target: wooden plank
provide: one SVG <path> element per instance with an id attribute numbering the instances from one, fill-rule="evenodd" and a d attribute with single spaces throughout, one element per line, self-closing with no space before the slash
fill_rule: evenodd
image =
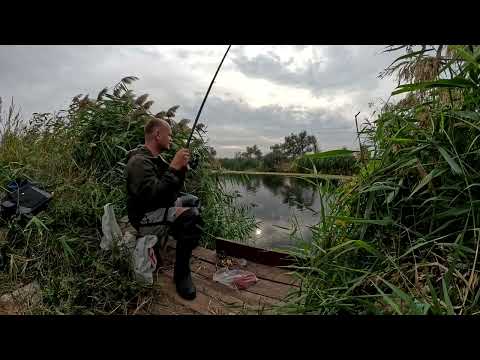
<path id="1" fill-rule="evenodd" d="M 199 313 L 181 304 L 177 303 L 173 300 L 164 294 L 160 295 L 156 296 L 154 301 L 150 304 L 136 313 L 138 315 L 198 315 Z"/>
<path id="2" fill-rule="evenodd" d="M 201 291 L 197 291 L 197 298 L 193 301 L 189 301 L 182 298 L 176 293 L 175 285 L 172 280 L 172 276 L 163 272 L 158 274 L 155 281 L 155 285 L 160 287 L 160 291 L 166 296 L 171 303 L 175 304 L 179 304 L 199 314 L 205 315 L 218 314 L 225 314 L 225 304 L 205 294 Z M 160 304 L 165 306 L 165 301 Z"/>
<path id="3" fill-rule="evenodd" d="M 280 295 L 278 295 L 279 291 L 272 291 L 268 286 L 264 286 L 262 281 L 261 286 L 255 285 L 254 291 L 248 291 L 251 289 L 242 290 L 238 290 L 230 288 L 222 284 L 213 281 L 213 275 L 217 268 L 214 264 L 205 261 L 199 258 L 193 257 L 191 264 L 192 273 L 199 275 L 209 282 L 209 286 L 217 291 L 237 298 L 252 305 L 271 306 L 279 304 L 279 298 L 288 291 L 285 289 L 291 287 L 282 283 L 277 285 L 283 288 L 280 291 Z M 172 265 L 164 266 L 161 270 L 171 274 L 173 267 L 173 261 L 174 251 L 172 248 L 166 256 L 167 260 L 166 263 L 172 261 Z M 271 283 L 276 285 L 276 283 Z"/>
<path id="4" fill-rule="evenodd" d="M 200 313 L 190 308 L 175 301 L 171 293 L 167 292 L 164 288 L 156 291 L 150 304 L 141 310 L 143 310 L 140 314 L 167 315 L 199 315 Z"/>
<path id="5" fill-rule="evenodd" d="M 217 284 L 204 278 L 198 274 L 192 273 L 193 280 L 197 289 L 197 296 L 195 300 L 191 301 L 185 300 L 176 294 L 175 286 L 173 283 L 173 270 L 164 271 L 159 277 L 169 280 L 166 281 L 171 284 L 168 290 L 169 295 L 177 302 L 198 312 L 204 314 L 224 315 L 229 314 L 233 315 L 241 313 L 246 314 L 252 314 L 259 313 L 267 307 L 265 304 L 252 304 L 240 299 L 236 296 L 233 296 L 223 289 L 216 286 Z M 164 281 L 161 285 L 165 286 Z"/>
<path id="6" fill-rule="evenodd" d="M 199 291 L 204 294 L 224 305 L 224 313 L 233 314 L 251 314 L 268 313 L 279 302 L 275 300 L 245 291 L 241 291 L 228 288 L 205 277 L 198 273 L 193 273 L 192 276 L 198 293 Z M 171 272 L 167 272 L 167 275 L 173 279 L 173 271 Z"/>
<path id="7" fill-rule="evenodd" d="M 287 270 L 275 267 L 271 267 L 261 264 L 257 264 L 253 262 L 247 262 L 245 269 L 256 273 L 257 277 L 263 279 L 295 286 L 299 286 L 299 280 L 290 275 Z M 193 252 L 193 256 L 213 264 L 217 264 L 217 255 L 214 251 L 200 247 L 197 247 Z M 173 241 L 168 243 L 168 247 L 175 249 L 176 243 Z"/>
<path id="8" fill-rule="evenodd" d="M 298 288 L 300 287 L 300 279 L 296 278 L 288 273 L 288 271 L 286 270 L 273 267 L 267 267 L 261 264 L 257 264 L 252 262 L 248 262 L 246 268 L 246 269 L 255 273 L 259 278 L 277 283 L 283 284 Z"/>
<path id="9" fill-rule="evenodd" d="M 239 258 L 243 258 L 254 263 L 261 264 L 272 267 L 288 266 L 294 264 L 295 259 L 286 253 L 278 251 L 274 251 L 257 247 L 251 246 L 237 242 L 221 238 L 216 238 L 216 253 L 224 253 L 225 255 Z"/>
<path id="10" fill-rule="evenodd" d="M 242 291 L 264 296 L 273 299 L 278 300 L 282 300 L 293 290 L 297 288 L 285 284 L 272 282 L 271 281 L 259 278 L 257 283 L 253 285 Z M 201 266 L 192 269 L 206 277 L 212 278 L 213 274 L 216 270 L 215 265 L 207 262 L 202 262 Z M 223 292 L 230 288 L 222 284 L 218 284 L 223 287 Z"/>
<path id="11" fill-rule="evenodd" d="M 287 270 L 275 267 L 270 267 L 262 264 L 258 264 L 251 262 L 247 262 L 247 266 L 243 268 L 256 274 L 257 278 L 297 287 L 300 285 L 300 280 L 289 274 Z M 214 251 L 201 247 L 197 247 L 193 252 L 192 256 L 215 265 L 217 264 L 217 255 Z M 176 248 L 176 241 L 169 241 L 167 245 L 167 254 L 166 259 L 170 258 L 172 254 L 169 248 L 174 249 Z"/>
<path id="12" fill-rule="evenodd" d="M 281 303 L 278 299 L 259 293 L 249 291 L 250 288 L 243 290 L 234 289 L 213 281 L 213 274 L 216 270 L 215 266 L 207 262 L 205 262 L 199 259 L 195 259 L 192 263 L 192 272 L 202 277 L 209 282 L 211 288 L 215 289 L 217 291 L 237 298 L 242 301 L 255 306 L 268 307 L 272 307 Z"/>
<path id="13" fill-rule="evenodd" d="M 273 282 L 266 279 L 261 279 L 254 285 L 245 290 L 237 290 L 213 281 L 213 274 L 217 269 L 216 264 L 196 256 L 192 260 L 192 275 L 197 291 L 197 298 L 192 301 L 185 300 L 177 295 L 173 279 L 173 266 L 175 254 L 175 248 L 168 247 L 163 254 L 163 262 L 162 267 L 156 274 L 155 286 L 159 288 L 159 294 L 151 305 L 141 313 L 162 314 L 172 315 L 177 314 L 185 315 L 190 314 L 270 314 L 274 312 L 276 305 L 281 305 L 284 298 L 295 287 L 280 283 Z M 216 255 L 212 250 L 197 248 L 203 257 L 207 256 L 211 260 L 216 261 Z"/>
<path id="14" fill-rule="evenodd" d="M 148 311 L 145 311 L 141 313 L 136 314 L 139 315 L 198 315 L 198 313 L 197 313 L 192 310 L 185 307 L 181 307 L 180 309 L 178 303 L 176 308 L 172 308 L 172 304 L 165 304 L 167 305 L 159 304 L 156 303 L 151 305 Z"/>
<path id="15" fill-rule="evenodd" d="M 244 290 L 238 292 L 241 293 L 245 292 L 254 294 L 279 301 L 283 300 L 290 292 L 299 289 L 296 287 L 278 282 L 273 282 L 268 279 L 260 278 L 257 274 L 258 281 L 257 283 Z M 222 284 L 217 283 L 212 280 L 214 272 L 217 272 L 217 265 L 198 257 L 194 257 L 191 264 L 191 269 L 193 273 L 198 273 L 210 281 L 216 286 L 220 286 L 219 291 L 227 292 L 232 289 Z M 166 254 L 170 257 L 175 253 L 171 251 Z M 246 268 L 248 271 L 248 266 Z"/>
<path id="16" fill-rule="evenodd" d="M 233 289 L 222 284 L 213 281 L 213 274 L 217 269 L 216 265 L 193 256 L 191 264 L 192 273 L 202 276 L 208 283 L 209 287 L 220 293 L 235 297 L 243 302 L 256 306 L 271 307 L 280 304 L 284 296 L 294 287 L 280 283 L 276 283 L 261 279 L 258 283 L 247 289 L 243 290 Z M 169 247 L 169 251 L 165 255 L 164 261 L 166 265 L 162 268 L 163 272 L 172 273 L 175 250 Z"/>

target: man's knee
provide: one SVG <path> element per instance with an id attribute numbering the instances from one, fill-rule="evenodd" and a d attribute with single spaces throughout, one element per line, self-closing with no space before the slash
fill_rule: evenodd
<path id="1" fill-rule="evenodd" d="M 177 241 L 181 241 L 193 248 L 199 245 L 199 241 L 202 234 L 202 228 L 204 224 L 199 212 L 197 208 L 190 208 L 179 215 L 175 220 L 171 226 L 171 234 L 175 237 Z"/>

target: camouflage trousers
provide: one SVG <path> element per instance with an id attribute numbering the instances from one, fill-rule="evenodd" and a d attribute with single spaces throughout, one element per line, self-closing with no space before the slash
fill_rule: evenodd
<path id="1" fill-rule="evenodd" d="M 161 248 L 165 247 L 169 235 L 173 235 L 175 240 L 188 243 L 188 246 L 193 248 L 197 246 L 202 232 L 200 227 L 204 224 L 196 207 L 172 207 L 167 209 L 161 208 L 148 213 L 143 218 L 138 229 L 138 234 L 140 238 L 146 235 L 156 235 Z"/>

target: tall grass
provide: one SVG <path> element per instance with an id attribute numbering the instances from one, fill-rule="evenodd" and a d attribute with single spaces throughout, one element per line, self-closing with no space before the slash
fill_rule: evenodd
<path id="1" fill-rule="evenodd" d="M 421 79 L 409 84 L 400 85 L 394 93 L 408 92 L 408 96 L 397 104 L 386 106 L 373 124 L 363 129 L 364 134 L 370 138 L 374 155 L 353 181 L 343 188 L 340 201 L 335 204 L 333 214 L 317 227 L 314 242 L 305 259 L 300 261 L 298 272 L 304 279 L 302 294 L 285 310 L 304 313 L 405 314 L 480 314 L 480 290 L 478 283 L 480 200 L 478 163 L 480 159 L 480 52 L 477 46 L 450 47 L 450 56 L 429 80 Z M 418 62 L 417 53 L 410 53 L 398 59 L 425 67 L 425 61 Z"/>
<path id="2" fill-rule="evenodd" d="M 136 299 L 150 290 L 135 283 L 127 255 L 101 251 L 99 247 L 101 235 L 101 219 L 104 204 L 112 203 L 118 218 L 126 216 L 125 153 L 143 141 L 143 126 L 147 117 L 153 115 L 148 111 L 152 103 L 145 95 L 137 97 L 127 86 L 136 78 L 126 77 L 112 88 L 102 90 L 95 100 L 83 95 L 75 97 L 67 110 L 52 114 L 35 114 L 28 123 L 23 123 L 12 105 L 6 114 L 0 110 L 0 186 L 4 190 L 8 181 L 25 178 L 41 183 L 46 190 L 55 194 L 47 210 L 30 219 L 16 218 L 0 221 L 0 246 L 7 256 L 8 265 L 6 270 L 0 273 L 1 293 L 5 292 L 36 279 L 42 288 L 43 302 L 38 308 L 28 310 L 33 313 L 62 314 L 97 314 L 126 313 L 136 308 Z M 223 214 L 230 211 L 226 201 L 210 202 L 207 197 L 222 197 L 221 189 L 216 189 L 216 183 L 209 182 L 206 170 L 200 165 L 199 170 L 190 173 L 187 179 L 187 190 L 204 189 L 201 195 L 206 205 L 205 222 L 210 225 L 212 217 L 217 224 L 209 230 L 215 236 L 224 235 L 222 221 L 232 227 L 236 224 Z M 165 157 L 170 158 L 179 146 L 183 146 L 190 129 L 182 122 L 175 121 L 176 106 L 156 115 L 170 121 L 174 130 L 174 146 Z M 204 162 L 208 152 L 201 132 L 197 131 L 192 142 L 193 150 Z M 242 224 L 242 218 L 237 217 L 237 224 Z"/>
<path id="3" fill-rule="evenodd" d="M 215 237 L 219 237 L 240 242 L 245 242 L 251 237 L 252 233 L 256 226 L 256 221 L 249 208 L 235 204 L 236 195 L 226 190 L 224 180 L 221 176 L 209 174 L 206 168 L 203 173 L 201 185 L 195 193 L 200 197 L 203 204 L 202 216 L 205 220 L 204 233 L 202 240 L 203 244 L 208 248 L 214 248 L 215 244 Z"/>
<path id="4" fill-rule="evenodd" d="M 337 175 L 352 175 L 358 172 L 360 163 L 354 156 L 352 151 L 346 150 L 331 150 L 333 151 L 328 151 L 304 155 L 295 160 L 293 166 L 295 172 L 311 173 L 314 167 L 319 173 Z"/>
<path id="5" fill-rule="evenodd" d="M 108 202 L 121 203 L 122 195 L 118 190 L 105 188 L 88 170 L 78 167 L 73 158 L 73 149 L 67 124 L 60 125 L 61 118 L 54 115 L 41 115 L 51 122 L 58 120 L 51 128 L 47 120 L 42 127 L 34 126 L 39 124 L 40 114 L 21 131 L 14 131 L 2 117 L 2 124 L 7 124 L 3 133 L 0 149 L 0 184 L 2 188 L 8 181 L 25 178 L 41 182 L 47 190 L 54 193 L 54 198 L 48 210 L 29 220 L 21 218 L 3 221 L 0 225 L 6 238 L 2 246 L 7 256 L 8 268 L 2 275 L 2 282 L 12 288 L 35 279 L 39 281 L 43 290 L 43 303 L 41 307 L 30 310 L 36 313 L 108 313 L 113 310 L 126 312 L 128 304 L 141 289 L 132 279 L 126 259 L 112 257 L 100 251 L 98 246 L 99 236 L 97 228 L 103 205 Z"/>

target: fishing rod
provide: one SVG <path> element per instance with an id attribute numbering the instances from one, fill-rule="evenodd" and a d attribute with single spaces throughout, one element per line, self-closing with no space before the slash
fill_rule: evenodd
<path id="1" fill-rule="evenodd" d="M 212 80 L 209 86 L 201 105 L 195 119 L 186 147 L 189 148 L 190 143 L 197 123 L 202 110 L 207 98 L 215 80 L 218 73 L 229 51 L 231 47 L 231 45 L 229 45 L 220 63 Z"/>

